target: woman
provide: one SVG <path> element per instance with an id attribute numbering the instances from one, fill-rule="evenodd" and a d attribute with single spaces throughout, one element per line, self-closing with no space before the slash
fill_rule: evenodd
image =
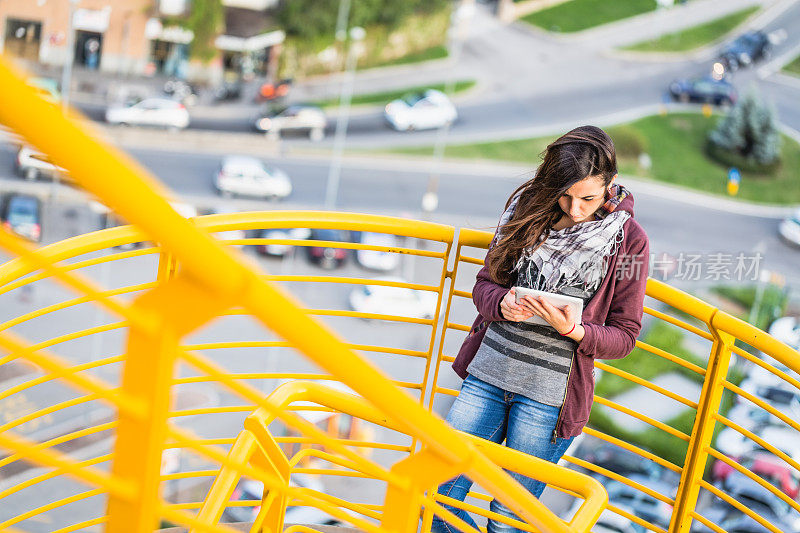
<path id="1" fill-rule="evenodd" d="M 594 390 L 594 359 L 619 359 L 631 352 L 640 330 L 649 260 L 649 241 L 645 232 L 633 217 L 633 198 L 628 189 L 614 183 L 618 173 L 613 143 L 603 129 L 584 125 L 569 132 L 548 146 L 534 178 L 521 185 L 508 201 L 473 290 L 473 299 L 479 313 L 452 366 L 465 381 L 446 419 L 456 429 L 491 440 L 556 463 L 588 421 Z M 580 322 L 568 307 L 558 308 L 546 301 L 527 296 L 516 304 L 515 285 L 582 298 L 584 306 Z M 463 501 L 472 483 L 463 475 L 441 485 L 438 493 Z M 538 498 L 545 487 L 542 482 L 508 472 Z M 514 519 L 516 515 L 495 499 L 489 510 Z M 519 530 L 490 519 L 487 533 Z M 458 531 L 435 516 L 432 530 L 438 532 Z M 474 524 L 466 512 L 446 506 L 468 523 Z M 535 315 L 541 317 L 548 325 L 523 322 Z"/>

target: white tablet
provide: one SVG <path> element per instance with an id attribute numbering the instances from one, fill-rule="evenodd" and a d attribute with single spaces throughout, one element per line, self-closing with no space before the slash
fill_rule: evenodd
<path id="1" fill-rule="evenodd" d="M 583 300 L 577 297 L 565 295 L 557 293 L 531 289 L 518 286 L 514 287 L 516 298 L 516 303 L 519 303 L 521 298 L 525 296 L 541 296 L 554 306 L 561 307 L 568 305 L 572 307 L 577 324 L 580 324 L 583 310 Z M 542 318 L 534 314 L 532 317 L 524 321 L 528 323 L 545 325 L 550 326 L 550 324 Z"/>

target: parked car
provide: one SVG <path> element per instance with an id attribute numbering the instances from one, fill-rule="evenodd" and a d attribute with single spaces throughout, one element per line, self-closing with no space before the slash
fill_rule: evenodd
<path id="1" fill-rule="evenodd" d="M 621 508 L 630 513 L 659 527 L 667 528 L 672 514 L 672 506 L 654 498 L 640 490 L 623 483 L 605 478 L 604 485 L 609 497 L 609 503 Z M 617 533 L 621 532 L 644 533 L 646 529 L 615 513 L 605 510 L 598 521 L 599 528 L 592 528 L 592 532 L 608 531 Z M 628 478 L 664 495 L 672 495 L 676 490 L 677 484 L 667 483 L 650 478 L 634 474 Z M 571 520 L 584 500 L 574 499 L 572 507 L 562 516 L 566 520 Z"/>
<path id="2" fill-rule="evenodd" d="M 780 458 L 766 451 L 756 451 L 739 458 L 732 458 L 740 465 L 774 485 L 792 499 L 796 499 L 800 493 L 800 474 Z M 729 489 L 727 481 L 735 469 L 723 461 L 716 461 L 712 468 L 712 480 L 720 484 L 721 488 L 727 492 Z"/>
<path id="3" fill-rule="evenodd" d="M 796 461 L 800 461 L 800 436 L 793 428 L 770 425 L 752 427 L 751 431 L 768 443 L 785 453 Z M 757 443 L 732 428 L 724 428 L 716 437 L 716 448 L 726 455 L 734 457 L 744 456 L 761 448 Z"/>
<path id="4" fill-rule="evenodd" d="M 235 79 L 237 80 L 225 81 L 214 89 L 214 97 L 215 101 L 227 101 L 240 99 L 242 94 L 243 83 L 241 79 Z"/>
<path id="5" fill-rule="evenodd" d="M 266 101 L 275 100 L 286 97 L 290 91 L 293 79 L 282 79 L 275 81 L 262 83 L 256 96 L 256 101 Z"/>
<path id="6" fill-rule="evenodd" d="M 266 165 L 260 160 L 254 157 L 236 155 L 223 158 L 214 181 L 216 187 L 223 196 L 239 195 L 244 196 L 252 196 L 275 199 L 283 199 L 291 194 L 292 188 L 291 182 L 287 174 L 283 171 L 274 167 Z"/>
<path id="7" fill-rule="evenodd" d="M 708 77 L 700 77 L 696 78 L 679 79 L 672 82 L 669 86 L 669 93 L 674 100 L 685 102 L 691 102 L 706 103 L 718 105 L 731 105 L 735 103 L 738 97 L 738 93 L 731 83 L 724 80 L 718 80 Z"/>
<path id="8" fill-rule="evenodd" d="M 797 209 L 792 216 L 785 219 L 779 224 L 778 231 L 780 236 L 788 242 L 796 246 L 800 246 L 800 209 Z"/>
<path id="9" fill-rule="evenodd" d="M 679 476 L 656 463 L 634 452 L 613 444 L 602 442 L 585 442 L 575 449 L 574 456 L 600 467 L 626 477 L 636 475 L 656 480 L 660 480 L 677 483 Z M 592 470 L 585 472 L 602 481 L 610 479 Z"/>
<path id="10" fill-rule="evenodd" d="M 327 514 L 318 508 L 309 506 L 289 506 L 286 510 L 284 522 L 291 524 L 341 525 L 341 521 Z M 264 486 L 262 482 L 242 477 L 231 496 L 231 501 L 246 501 L 250 500 L 261 501 L 263 496 Z M 254 506 L 231 506 L 226 508 L 223 514 L 223 519 L 228 522 L 253 522 L 260 511 L 260 505 Z M 325 494 L 323 483 L 317 477 L 307 474 L 293 473 L 290 478 L 290 486 L 301 487 Z"/>
<path id="11" fill-rule="evenodd" d="M 423 129 L 438 128 L 456 121 L 458 115 L 455 107 L 447 96 L 443 92 L 433 89 L 409 93 L 387 104 L 384 113 L 384 117 L 393 128 L 399 131 L 407 131 Z"/>
<path id="12" fill-rule="evenodd" d="M 362 267 L 373 270 L 382 271 L 390 271 L 395 269 L 399 265 L 400 259 L 400 254 L 378 250 L 357 250 L 355 256 L 357 261 Z M 354 234 L 354 241 L 369 245 L 378 246 L 394 247 L 398 246 L 398 238 L 394 235 L 390 234 L 367 232 L 358 232 Z"/>
<path id="13" fill-rule="evenodd" d="M 720 62 L 725 66 L 726 70 L 730 70 L 734 71 L 742 67 L 747 67 L 760 60 L 768 58 L 771 52 L 772 44 L 768 35 L 762 31 L 751 31 L 741 35 L 722 49 L 719 56 Z"/>
<path id="14" fill-rule="evenodd" d="M 785 533 L 795 533 L 800 531 L 800 524 L 792 507 L 768 490 L 738 471 L 734 471 L 729 476 L 727 482 L 727 494 Z M 720 499 L 716 499 L 713 505 L 700 511 L 703 516 L 729 533 L 764 533 L 771 531 L 747 516 L 736 508 Z M 710 533 L 712 530 L 695 519 L 690 530 L 693 533 Z"/>
<path id="15" fill-rule="evenodd" d="M 306 132 L 312 141 L 319 141 L 324 138 L 327 119 L 324 113 L 319 107 L 307 105 L 296 105 L 286 106 L 270 107 L 254 119 L 252 124 L 255 131 L 264 133 L 281 134 L 288 131 L 297 132 Z"/>
<path id="16" fill-rule="evenodd" d="M 189 124 L 190 120 L 188 112 L 183 104 L 175 100 L 164 98 L 147 98 L 137 103 L 122 106 L 118 105 L 112 106 L 107 109 L 105 117 L 108 123 L 119 125 L 135 125 L 165 127 L 171 129 L 185 129 Z"/>
<path id="17" fill-rule="evenodd" d="M 196 104 L 198 100 L 198 90 L 194 85 L 189 83 L 184 80 L 176 79 L 171 79 L 166 81 L 163 88 L 163 92 L 174 100 L 178 101 L 187 106 L 192 106 Z"/>
<path id="18" fill-rule="evenodd" d="M 436 293 L 395 286 L 381 285 L 365 285 L 355 289 L 350 293 L 349 302 L 352 309 L 357 312 L 401 316 L 413 318 L 432 319 L 435 315 L 438 296 Z M 396 277 L 383 278 L 388 281 L 407 283 L 407 281 Z"/>
<path id="19" fill-rule="evenodd" d="M 328 269 L 340 266 L 346 261 L 349 250 L 344 248 L 339 248 L 328 246 L 313 245 L 306 248 L 309 260 L 313 263 L 316 263 L 323 267 Z M 312 229 L 308 239 L 312 240 L 350 242 L 350 232 L 345 230 L 323 229 Z"/>
<path id="20" fill-rule="evenodd" d="M 35 180 L 43 177 L 63 179 L 68 175 L 67 170 L 52 163 L 48 160 L 47 156 L 29 145 L 22 145 L 18 151 L 15 161 L 15 169 L 18 174 L 28 180 Z"/>
<path id="21" fill-rule="evenodd" d="M 32 241 L 37 242 L 41 240 L 42 219 L 43 215 L 41 202 L 37 197 L 25 194 L 10 194 L 4 200 L 0 214 L 0 218 L 5 229 L 13 232 L 22 237 Z"/>
<path id="22" fill-rule="evenodd" d="M 800 317 L 790 316 L 786 316 L 777 319 L 772 322 L 768 330 L 769 334 L 778 340 L 788 345 L 794 349 L 800 351 Z"/>
<path id="23" fill-rule="evenodd" d="M 257 234 L 257 238 L 268 239 L 296 239 L 300 240 L 304 239 L 308 239 L 311 234 L 310 230 L 306 228 L 274 228 L 272 229 L 266 229 L 262 230 Z M 287 244 L 276 244 L 263 244 L 257 245 L 256 250 L 260 254 L 279 257 L 287 254 L 293 247 Z"/>

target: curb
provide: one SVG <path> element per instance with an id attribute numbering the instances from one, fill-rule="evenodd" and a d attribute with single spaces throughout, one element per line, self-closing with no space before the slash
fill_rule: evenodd
<path id="1" fill-rule="evenodd" d="M 728 40 L 731 36 L 744 30 L 755 29 L 763 26 L 793 4 L 794 0 L 778 0 L 768 7 L 756 2 L 752 5 L 761 7 L 738 25 L 715 40 L 700 47 L 682 52 L 652 52 L 625 50 L 614 48 L 603 51 L 603 55 L 627 60 L 643 62 L 675 62 L 687 60 L 694 61 L 712 59 L 717 53 L 718 47 Z M 734 14 L 736 10 L 722 15 L 718 18 Z M 696 26 L 690 26 L 677 31 L 686 31 Z M 717 19 L 712 19 L 706 22 L 700 22 L 699 26 Z M 654 38 L 662 37 L 670 33 L 666 33 Z M 748 9 L 749 6 L 742 9 Z"/>

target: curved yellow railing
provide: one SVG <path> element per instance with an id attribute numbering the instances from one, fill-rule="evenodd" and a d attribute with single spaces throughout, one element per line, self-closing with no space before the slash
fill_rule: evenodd
<path id="1" fill-rule="evenodd" d="M 135 224 L 80 236 L 36 250 L 5 231 L 0 231 L 0 246 L 18 258 L 0 266 L 0 299 L 8 310 L 0 319 L 0 414 L 0 446 L 8 454 L 0 460 L 0 530 L 40 529 L 78 531 L 101 526 L 110 531 L 152 531 L 159 518 L 203 531 L 231 531 L 218 521 L 225 508 L 248 504 L 228 501 L 239 475 L 262 481 L 267 491 L 256 523 L 280 524 L 286 508 L 311 505 L 364 530 L 417 530 L 420 517 L 425 531 L 435 511 L 465 530 L 471 530 L 439 505 L 441 501 L 487 517 L 486 501 L 497 496 L 529 523 L 517 526 L 526 531 L 588 531 L 604 507 L 651 531 L 688 532 L 693 523 L 724 531 L 705 517 L 701 501 L 715 498 L 727 502 L 772 531 L 782 530 L 709 482 L 707 471 L 710 457 L 748 476 L 788 507 L 787 521 L 797 516 L 800 507 L 776 487 L 736 463 L 713 446 L 716 430 L 727 427 L 769 451 L 796 471 L 800 465 L 782 442 L 773 442 L 725 417 L 729 397 L 736 396 L 769 414 L 795 434 L 800 428 L 793 418 L 739 387 L 740 374 L 730 367 L 732 355 L 780 378 L 789 387 L 799 388 L 800 356 L 784 344 L 698 299 L 650 278 L 645 311 L 653 323 L 666 324 L 708 345 L 708 362 L 688 358 L 673 346 L 639 339 L 637 346 L 649 358 L 698 382 L 699 393 L 675 392 L 624 364 L 596 361 L 602 374 L 647 391 L 656 399 L 683 405 L 688 415 L 677 421 L 659 420 L 613 396 L 596 395 L 596 413 L 618 413 L 646 426 L 645 441 L 600 417 L 584 430 L 587 438 L 617 445 L 675 474 L 676 484 L 663 493 L 571 454 L 564 461 L 622 483 L 673 510 L 666 525 L 606 498 L 585 478 L 458 434 L 430 412 L 442 413 L 457 391 L 448 367 L 474 315 L 470 290 L 491 234 L 441 225 L 351 213 L 305 212 L 261 212 L 206 216 L 188 222 L 173 211 L 155 180 L 124 155 L 98 142 L 50 105 L 39 100 L 1 63 L 0 84 L 14 107 L 0 106 L 0 121 L 22 134 L 119 215 Z M 389 233 L 408 240 L 395 246 L 253 238 L 231 239 L 230 245 L 286 244 L 299 248 L 317 245 L 391 252 L 415 261 L 415 282 L 377 281 L 359 275 L 327 276 L 314 271 L 263 273 L 260 263 L 212 239 L 208 233 L 280 227 L 328 228 Z M 437 295 L 435 309 L 428 318 L 355 311 L 314 298 L 349 286 L 388 285 Z M 587 501 L 572 520 L 557 517 L 501 471 L 513 463 L 515 468 L 547 477 L 552 487 Z M 464 471 L 478 484 L 465 504 L 435 495 L 436 484 Z M 292 390 L 297 379 L 349 387 L 358 397 L 308 384 L 312 404 L 275 402 L 277 391 Z M 343 491 L 344 479 L 372 483 L 369 502 Z M 324 491 L 291 486 L 292 475 L 312 475 L 327 482 Z M 144 248 L 120 252 L 115 246 L 144 241 Z M 350 338 L 365 329 L 372 338 Z"/>

